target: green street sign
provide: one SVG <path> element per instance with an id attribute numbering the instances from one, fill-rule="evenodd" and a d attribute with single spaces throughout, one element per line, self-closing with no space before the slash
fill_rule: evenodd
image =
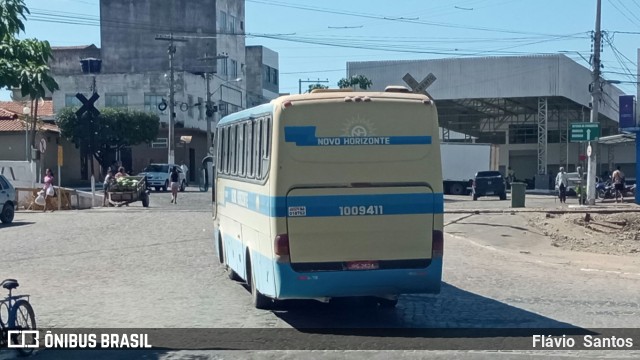
<path id="1" fill-rule="evenodd" d="M 570 123 L 570 142 L 584 142 L 596 140 L 600 137 L 600 123 L 579 122 L 581 123 Z"/>

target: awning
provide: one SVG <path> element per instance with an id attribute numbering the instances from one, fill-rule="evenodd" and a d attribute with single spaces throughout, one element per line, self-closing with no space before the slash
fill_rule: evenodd
<path id="1" fill-rule="evenodd" d="M 601 144 L 608 145 L 612 145 L 631 142 L 635 142 L 636 137 L 636 133 L 623 133 L 625 134 L 620 134 L 609 136 L 599 138 L 598 143 Z"/>

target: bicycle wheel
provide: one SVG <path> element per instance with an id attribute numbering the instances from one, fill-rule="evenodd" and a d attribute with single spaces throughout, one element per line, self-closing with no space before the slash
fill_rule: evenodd
<path id="1" fill-rule="evenodd" d="M 22 299 L 15 302 L 10 311 L 8 328 L 11 330 L 36 330 L 36 324 L 34 310 L 28 301 Z M 17 348 L 19 353 L 24 356 L 29 355 L 33 352 L 33 348 Z M 33 336 L 26 335 L 24 340 L 24 344 L 29 345 L 35 344 L 35 340 Z M 17 343 L 21 343 L 21 339 L 16 334 L 10 341 Z"/>

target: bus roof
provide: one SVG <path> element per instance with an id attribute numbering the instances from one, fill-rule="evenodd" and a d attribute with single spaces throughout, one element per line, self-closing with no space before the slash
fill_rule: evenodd
<path id="1" fill-rule="evenodd" d="M 422 94 L 408 93 L 392 91 L 380 92 L 366 92 L 368 91 L 355 92 L 351 89 L 345 89 L 341 91 L 337 90 L 289 95 L 280 96 L 266 104 L 264 104 L 237 112 L 224 117 L 220 121 L 217 126 L 226 125 L 238 121 L 254 117 L 258 117 L 267 114 L 273 113 L 275 107 L 287 101 L 302 101 L 319 100 L 342 99 L 346 97 L 363 97 L 392 99 L 415 100 L 421 101 L 430 100 L 426 95 Z"/>

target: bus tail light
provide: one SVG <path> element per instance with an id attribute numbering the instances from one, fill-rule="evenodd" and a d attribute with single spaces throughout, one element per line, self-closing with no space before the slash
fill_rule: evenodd
<path id="1" fill-rule="evenodd" d="M 444 245 L 443 232 L 440 230 L 433 230 L 432 235 L 432 258 L 442 258 L 443 256 Z"/>
<path id="2" fill-rule="evenodd" d="M 275 254 L 279 256 L 289 256 L 290 254 L 289 241 L 288 234 L 280 234 L 275 237 Z"/>
<path id="3" fill-rule="evenodd" d="M 291 107 L 293 105 L 292 101 L 287 101 L 283 103 L 283 106 L 285 109 Z"/>

